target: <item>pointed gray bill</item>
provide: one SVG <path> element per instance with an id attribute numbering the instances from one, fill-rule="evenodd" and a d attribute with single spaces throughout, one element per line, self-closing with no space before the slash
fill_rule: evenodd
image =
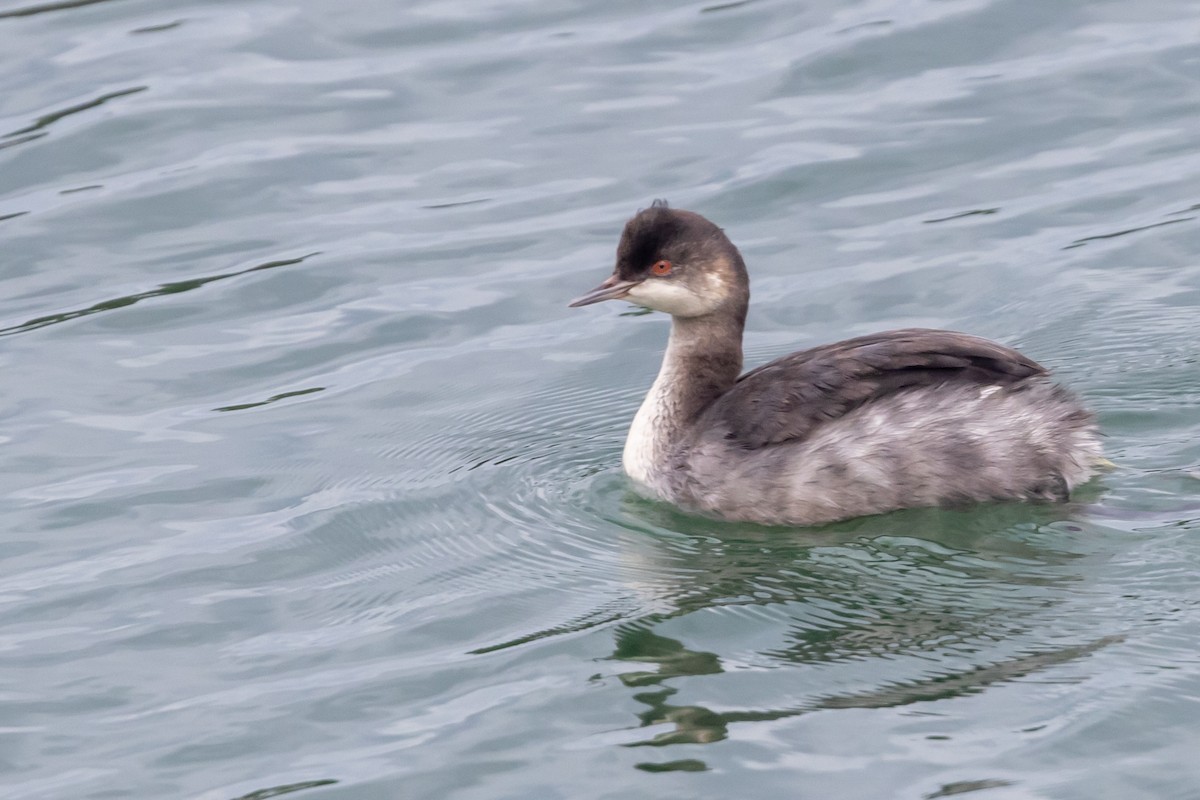
<path id="1" fill-rule="evenodd" d="M 615 273 L 593 290 L 575 299 L 569 303 L 569 307 L 578 307 L 612 299 L 618 299 L 625 296 L 630 289 L 640 283 L 640 281 L 621 280 Z"/>

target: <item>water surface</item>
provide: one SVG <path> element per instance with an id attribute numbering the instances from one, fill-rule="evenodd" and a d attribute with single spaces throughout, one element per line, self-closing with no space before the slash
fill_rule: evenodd
<path id="1" fill-rule="evenodd" d="M 0 582 L 0 784 L 9 798 L 731 798 L 1185 798 L 1200 786 L 1200 583 L 1200 48 L 1195 4 L 1009 0 L 605 3 L 116 0 L 24 1 L 0 7 L 0 362 L 3 371 Z M 1052 367 L 1098 411 L 1116 469 L 1065 506 L 905 512 L 810 530 L 765 529 L 697 520 L 633 496 L 618 469 L 625 428 L 660 359 L 667 321 L 614 305 L 568 311 L 564 303 L 605 276 L 623 219 L 658 196 L 713 217 L 742 248 L 754 277 L 747 363 L 888 326 L 944 326 L 1000 339 Z"/>

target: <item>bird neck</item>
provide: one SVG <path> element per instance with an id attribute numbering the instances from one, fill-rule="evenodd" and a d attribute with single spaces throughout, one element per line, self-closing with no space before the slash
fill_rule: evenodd
<path id="1" fill-rule="evenodd" d="M 702 411 L 736 382 L 742 366 L 742 337 L 745 314 L 713 315 L 691 318 L 673 318 L 670 336 L 659 373 L 633 420 L 626 443 L 623 459 L 625 471 L 637 481 L 653 488 L 667 467 L 666 459 Z"/>

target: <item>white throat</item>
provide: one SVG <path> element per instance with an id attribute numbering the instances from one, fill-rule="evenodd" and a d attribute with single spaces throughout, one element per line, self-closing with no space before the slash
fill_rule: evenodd
<path id="1" fill-rule="evenodd" d="M 661 493 L 659 486 L 667 467 L 666 459 L 680 424 L 681 407 L 680 388 L 686 377 L 682 372 L 676 326 L 672 324 L 672 331 L 659 373 L 636 414 L 629 430 L 623 453 L 623 467 L 626 474 L 636 482 Z"/>

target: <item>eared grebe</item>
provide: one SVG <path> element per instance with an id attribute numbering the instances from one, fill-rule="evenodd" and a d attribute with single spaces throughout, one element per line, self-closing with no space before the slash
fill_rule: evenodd
<path id="1" fill-rule="evenodd" d="M 658 202 L 630 218 L 623 231 L 612 276 L 570 306 L 621 298 L 672 315 L 672 327 L 661 369 L 632 423 L 623 453 L 624 471 L 647 492 L 684 508 L 731 520 L 806 525 L 906 508 L 1002 500 L 1063 501 L 1103 463 L 1094 418 L 1068 390 L 1051 382 L 1045 368 L 1013 349 L 968 334 L 928 329 L 904 329 L 869 335 L 790 354 L 742 375 L 742 336 L 750 295 L 743 257 L 721 229 L 702 216 Z"/>

